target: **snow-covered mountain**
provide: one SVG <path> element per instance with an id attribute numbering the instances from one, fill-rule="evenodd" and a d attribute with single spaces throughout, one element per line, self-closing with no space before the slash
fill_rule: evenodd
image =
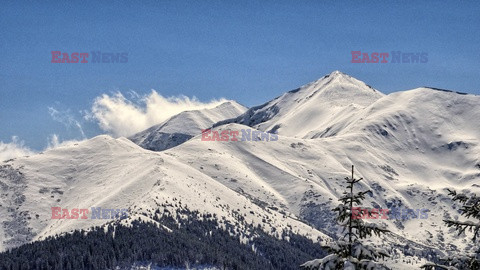
<path id="1" fill-rule="evenodd" d="M 237 226 L 240 232 L 243 225 L 262 225 L 269 233 L 273 227 L 279 232 L 285 230 L 299 232 L 314 239 L 327 239 L 324 234 L 297 220 L 296 216 L 261 207 L 250 198 L 229 188 L 203 172 L 196 166 L 181 162 L 170 153 L 154 152 L 143 149 L 125 138 L 116 139 L 103 135 L 89 140 L 61 147 L 30 157 L 6 161 L 0 167 L 0 174 L 2 193 L 0 198 L 2 225 L 0 232 L 2 250 L 76 229 L 84 229 L 109 223 L 110 219 L 52 219 L 52 207 L 60 207 L 64 209 L 90 209 L 97 206 L 106 209 L 128 209 L 129 216 L 125 223 L 137 219 L 150 220 L 157 210 L 175 213 L 176 208 L 185 207 L 192 211 L 214 214 L 225 223 Z M 242 223 L 238 220 L 238 216 L 242 216 Z"/>
<path id="2" fill-rule="evenodd" d="M 262 105 L 251 108 L 245 113 L 233 119 L 221 121 L 215 125 L 220 125 L 233 122 L 250 126 L 263 131 L 276 132 L 281 135 L 302 138 L 310 138 L 334 136 L 344 128 L 358 112 L 385 95 L 360 81 L 339 71 L 335 71 L 318 80 L 286 93 Z"/>
<path id="3" fill-rule="evenodd" d="M 99 206 L 106 208 L 128 208 L 132 214 L 125 222 L 137 219 L 150 220 L 158 208 L 173 210 L 180 207 L 216 214 L 221 221 L 239 227 L 240 235 L 245 224 L 260 225 L 264 231 L 275 235 L 275 231 L 292 230 L 316 240 L 327 242 L 338 233 L 332 209 L 344 190 L 344 179 L 354 163 L 357 177 L 364 177 L 360 190 L 371 189 L 365 203 L 365 207 L 428 209 L 428 218 L 404 220 L 386 219 L 368 221 L 386 225 L 393 233 L 378 243 L 390 246 L 394 252 L 424 255 L 431 250 L 446 252 L 463 250 L 469 245 L 465 235 L 458 237 L 443 225 L 443 218 L 458 218 L 458 210 L 447 195 L 447 187 L 480 193 L 480 126 L 475 124 L 480 117 L 480 97 L 431 88 L 420 88 L 385 95 L 362 82 L 340 72 L 336 71 L 319 80 L 287 93 L 263 105 L 252 108 L 239 115 L 245 108 L 232 102 L 216 108 L 214 112 L 199 111 L 183 113 L 131 139 L 146 148 L 166 145 L 160 134 L 186 133 L 190 137 L 182 144 L 161 152 L 148 151 L 124 138 L 116 139 L 106 136 L 99 136 L 83 142 L 57 148 L 38 155 L 4 162 L 0 167 L 1 203 L 1 250 L 71 230 L 105 224 L 107 220 L 65 220 L 51 219 L 51 207 L 84 208 Z M 277 141 L 202 141 L 199 129 L 213 125 L 216 116 L 221 118 L 214 126 L 216 131 L 251 129 L 263 131 L 278 131 Z"/>
<path id="4" fill-rule="evenodd" d="M 212 109 L 208 109 L 185 111 L 176 115 L 157 125 L 151 127 L 130 137 L 133 142 L 146 149 L 157 151 L 162 151 L 176 146 L 183 143 L 196 135 L 200 134 L 202 129 L 208 128 L 213 124 L 219 121 L 235 117 L 245 112 L 248 109 L 234 101 L 227 101 Z"/>
<path id="5" fill-rule="evenodd" d="M 423 88 L 383 96 L 372 104 L 358 111 L 351 123 L 344 125 L 344 130 L 335 136 L 313 139 L 299 139 L 280 135 L 278 141 L 244 142 L 205 142 L 193 139 L 175 149 L 174 154 L 186 162 L 193 162 L 200 158 L 205 172 L 231 188 L 240 190 L 270 205 L 290 211 L 320 228 L 331 232 L 333 224 L 326 222 L 332 214 L 331 210 L 344 190 L 343 180 L 351 164 L 355 164 L 359 176 L 364 178 L 364 188 L 373 191 L 367 202 L 367 207 L 386 208 L 399 207 L 429 210 L 429 218 L 404 221 L 383 220 L 395 234 L 423 245 L 442 247 L 454 237 L 442 223 L 444 217 L 458 215 L 447 195 L 446 188 L 465 189 L 480 192 L 480 126 L 471 124 L 480 116 L 480 97 Z M 247 127 L 236 124 L 227 124 L 217 128 L 237 130 Z M 233 183 L 227 179 L 238 179 Z"/>

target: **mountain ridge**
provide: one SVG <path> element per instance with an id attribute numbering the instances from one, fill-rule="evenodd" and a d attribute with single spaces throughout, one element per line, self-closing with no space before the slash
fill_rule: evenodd
<path id="1" fill-rule="evenodd" d="M 312 127 L 316 124 L 315 129 L 325 130 L 330 121 L 335 115 L 347 118 L 351 117 L 359 108 L 364 108 L 378 99 L 384 96 L 381 92 L 354 78 L 338 71 L 335 71 L 317 80 L 307 84 L 295 90 L 290 91 L 263 104 L 251 108 L 242 115 L 235 118 L 221 121 L 213 125 L 214 127 L 233 122 L 247 125 L 263 131 L 274 132 L 288 136 L 307 138 L 313 130 L 306 130 L 302 126 Z M 306 119 L 306 123 L 299 124 L 297 119 Z M 286 129 L 289 131 L 281 132 Z"/>
<path id="2" fill-rule="evenodd" d="M 460 252 L 466 248 L 465 236 L 454 237 L 445 226 L 439 225 L 445 217 L 454 217 L 459 214 L 448 196 L 447 187 L 479 192 L 480 168 L 480 127 L 474 124 L 480 117 L 480 96 L 433 90 L 423 87 L 385 95 L 347 75 L 334 72 L 318 80 L 286 93 L 264 104 L 249 109 L 239 116 L 211 124 L 214 130 L 241 130 L 278 131 L 278 141 L 204 141 L 198 131 L 184 142 L 161 152 L 148 151 L 127 139 L 101 135 L 86 141 L 46 151 L 42 154 L 6 161 L 0 166 L 1 195 L 0 199 L 2 220 L 0 249 L 5 249 L 60 233 L 107 224 L 102 221 L 49 220 L 51 206 L 61 206 L 65 208 L 101 206 L 115 208 L 128 208 L 132 218 L 122 222 L 128 223 L 138 219 L 153 223 L 157 210 L 172 212 L 183 207 L 217 215 L 222 227 L 236 226 L 241 237 L 246 224 L 252 224 L 273 235 L 280 231 L 296 232 L 324 244 L 336 238 L 337 228 L 332 210 L 344 189 L 343 180 L 354 163 L 357 177 L 363 177 L 361 190 L 370 190 L 363 206 L 371 208 L 391 208 L 428 209 L 428 219 L 388 220 L 370 220 L 385 225 L 393 232 L 392 236 L 378 240 L 378 245 L 387 245 L 393 250 L 426 256 L 428 252 Z M 354 103 L 351 97 L 359 97 L 360 102 Z M 432 248 L 426 251 L 412 246 Z"/>
<path id="3" fill-rule="evenodd" d="M 193 110 L 185 111 L 171 117 L 163 122 L 131 136 L 128 138 L 145 149 L 156 151 L 162 151 L 176 146 L 188 140 L 213 124 L 219 120 L 229 118 L 243 113 L 246 109 L 244 106 L 234 101 L 227 101 L 211 109 Z"/>

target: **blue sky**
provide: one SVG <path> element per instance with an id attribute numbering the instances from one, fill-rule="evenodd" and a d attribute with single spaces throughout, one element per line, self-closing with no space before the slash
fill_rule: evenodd
<path id="1" fill-rule="evenodd" d="M 104 132 L 93 118 L 85 119 L 96 98 L 105 93 L 111 95 L 119 90 L 127 98 L 139 99 L 131 91 L 141 96 L 150 94 L 152 89 L 165 97 L 184 95 L 207 103 L 216 98 L 233 99 L 247 106 L 261 104 L 287 91 L 314 80 L 334 70 L 340 70 L 361 80 L 385 93 L 423 86 L 431 86 L 476 94 L 480 94 L 480 1 L 368 1 L 361 4 L 357 1 L 141 1 L 126 1 L 122 3 L 118 1 L 2 1 L 0 7 L 0 140 L 7 144 L 15 135 L 32 149 L 41 150 L 47 145 L 49 136 L 56 134 L 61 140 L 80 139 Z M 428 52 L 428 63 L 400 64 L 351 63 L 351 51 L 368 52 Z M 52 63 L 51 51 L 128 53 L 128 63 L 82 63 L 58 64 Z"/>

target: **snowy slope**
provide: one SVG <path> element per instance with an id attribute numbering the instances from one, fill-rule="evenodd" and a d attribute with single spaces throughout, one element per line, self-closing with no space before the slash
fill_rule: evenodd
<path id="1" fill-rule="evenodd" d="M 323 137 L 332 136 L 341 131 L 354 115 L 367 106 L 385 95 L 358 80 L 338 71 L 335 71 L 318 80 L 286 93 L 265 104 L 251 108 L 237 118 L 221 121 L 218 125 L 232 122 L 247 125 L 263 131 L 277 132 L 281 135 L 302 138 Z"/>
<path id="2" fill-rule="evenodd" d="M 450 243 L 448 250 L 463 249 L 465 237 L 456 238 L 443 224 L 443 219 L 449 217 L 458 218 L 458 212 L 447 195 L 446 188 L 462 189 L 480 193 L 480 127 L 474 124 L 480 116 L 480 97 L 476 96 L 430 88 L 419 88 L 413 90 L 395 93 L 380 97 L 370 104 L 357 107 L 355 113 L 346 118 L 331 118 L 336 128 L 334 133 L 321 132 L 312 136 L 313 140 L 301 140 L 281 135 L 278 141 L 262 142 L 239 142 L 220 151 L 224 156 L 204 158 L 211 165 L 202 167 L 221 167 L 221 173 L 212 170 L 208 173 L 219 179 L 237 179 L 233 183 L 223 180 L 224 184 L 281 209 L 286 209 L 315 225 L 320 229 L 332 230 L 326 219 L 330 219 L 331 201 L 334 205 L 342 190 L 342 179 L 347 176 L 349 165 L 355 164 L 358 174 L 365 178 L 365 187 L 374 191 L 366 206 L 381 208 L 400 207 L 414 209 L 429 209 L 429 218 L 425 220 L 398 221 L 394 220 L 382 221 L 401 239 L 414 241 L 421 245 L 445 250 L 445 243 Z M 288 110 L 291 104 L 285 101 L 286 106 L 276 108 L 275 113 L 268 117 L 268 104 L 277 103 L 277 99 L 261 106 L 261 113 L 254 108 L 235 120 L 262 129 L 280 115 L 296 114 L 298 109 Z M 207 154 L 211 144 L 227 144 L 223 142 L 202 142 L 193 140 L 177 149 L 176 153 L 190 163 L 202 153 Z M 298 126 L 284 125 L 279 134 L 300 134 Z M 217 124 L 219 129 L 240 129 L 248 127 L 224 125 Z M 306 124 L 302 131 L 314 130 Z M 230 160 L 237 156 L 241 161 Z M 233 164 L 241 164 L 236 169 Z M 250 183 L 244 186 L 238 183 Z"/>
<path id="3" fill-rule="evenodd" d="M 324 231 L 333 232 L 338 228 L 333 224 L 332 209 L 344 190 L 343 178 L 347 176 L 351 164 L 355 164 L 357 176 L 365 179 L 362 189 L 369 189 L 373 192 L 364 203 L 367 208 L 387 208 L 400 207 L 414 209 L 428 209 L 428 219 L 396 220 L 377 220 L 373 221 L 387 226 L 394 234 L 388 241 L 399 246 L 408 244 L 421 252 L 427 247 L 442 250 L 459 251 L 465 247 L 466 236 L 458 237 L 443 225 L 443 218 L 458 217 L 458 213 L 447 194 L 446 188 L 463 189 L 480 193 L 480 127 L 471 124 L 480 116 L 480 97 L 422 88 L 385 96 L 358 113 L 353 124 L 345 125 L 345 130 L 337 136 L 313 139 L 300 139 L 282 136 L 276 141 L 203 142 L 197 137 L 171 151 L 187 163 L 200 168 L 214 179 L 271 207 L 290 212 Z M 248 127 L 236 124 L 226 124 L 217 129 L 241 130 Z M 447 250 L 445 243 L 449 243 Z"/>
<path id="4" fill-rule="evenodd" d="M 208 128 L 213 124 L 219 121 L 235 117 L 245 112 L 248 109 L 234 101 L 227 101 L 212 109 L 207 109 L 187 111 L 178 114 L 159 124 L 149 128 L 130 137 L 132 141 L 144 148 L 155 151 L 160 151 L 174 147 L 186 141 L 192 137 L 201 133 L 201 130 Z"/>
<path id="5" fill-rule="evenodd" d="M 166 208 L 172 214 L 177 207 L 184 207 L 204 213 L 216 214 L 223 221 L 238 226 L 239 230 L 246 224 L 261 225 L 269 234 L 272 227 L 278 228 L 278 234 L 284 229 L 302 233 L 316 240 L 319 236 L 324 239 L 328 237 L 306 225 L 277 211 L 260 207 L 244 196 L 224 186 L 195 168 L 180 162 L 171 155 L 144 150 L 125 138 L 115 139 L 108 136 L 99 136 L 92 139 L 67 146 L 61 147 L 33 156 L 5 162 L 0 168 L 0 179 L 2 187 L 0 215 L 2 219 L 2 226 L 0 242 L 2 250 L 32 241 L 78 229 L 84 229 L 105 224 L 111 221 L 107 219 L 91 219 L 91 212 L 88 219 L 51 219 L 52 214 L 51 207 L 61 207 L 66 209 L 100 207 L 107 209 L 129 209 L 129 220 L 140 219 L 148 220 L 158 208 L 162 214 Z M 242 224 L 237 219 L 238 215 L 242 216 L 246 223 Z"/>
<path id="6" fill-rule="evenodd" d="M 365 202 L 365 207 L 428 209 L 428 219 L 398 220 L 371 220 L 376 223 L 385 225 L 394 233 L 378 243 L 389 244 L 399 255 L 408 243 L 409 251 L 418 255 L 430 247 L 444 252 L 461 250 L 467 246 L 466 236 L 457 237 L 443 225 L 443 218 L 458 218 L 458 211 L 447 195 L 446 187 L 480 193 L 480 126 L 476 125 L 480 116 L 480 97 L 429 88 L 421 88 L 384 95 L 362 82 L 340 72 L 334 72 L 321 79 L 247 111 L 239 117 L 217 123 L 215 130 L 239 130 L 253 127 L 263 131 L 278 130 L 278 141 L 202 141 L 198 130 L 213 121 L 215 116 L 210 116 L 203 122 L 196 112 L 178 115 L 157 128 L 168 134 L 186 130 L 192 138 L 177 147 L 160 152 L 147 151 L 124 138 L 116 139 L 106 136 L 100 136 L 84 142 L 55 149 L 42 154 L 6 162 L 0 167 L 2 239 L 2 249 L 51 235 L 108 222 L 104 220 L 50 220 L 50 207 L 59 206 L 66 208 L 81 207 L 129 208 L 133 218 L 148 219 L 157 208 L 173 208 L 187 206 L 191 209 L 214 213 L 240 228 L 238 213 L 246 217 L 247 222 L 261 224 L 268 233 L 272 227 L 285 229 L 291 226 L 296 231 L 328 241 L 330 235 L 338 233 L 332 210 L 344 190 L 344 179 L 354 163 L 357 177 L 365 178 L 357 188 L 372 190 Z M 155 138 L 157 130 L 152 128 L 151 133 L 142 139 Z M 212 115 L 223 115 L 226 106 Z M 239 114 L 242 109 L 238 107 L 235 113 Z"/>

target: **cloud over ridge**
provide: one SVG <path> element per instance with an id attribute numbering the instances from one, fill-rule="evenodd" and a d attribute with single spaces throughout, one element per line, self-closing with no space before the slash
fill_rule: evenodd
<path id="1" fill-rule="evenodd" d="M 2 161 L 19 157 L 35 154 L 35 152 L 31 150 L 31 149 L 24 145 L 24 142 L 19 140 L 17 136 L 12 136 L 12 141 L 8 143 L 4 143 L 3 141 L 0 141 L 0 161 Z"/>
<path id="2" fill-rule="evenodd" d="M 48 109 L 49 113 L 53 120 L 57 121 L 65 126 L 65 128 L 69 129 L 73 127 L 77 129 L 81 135 L 82 139 L 85 139 L 86 137 L 82 127 L 81 123 L 75 119 L 75 118 L 70 112 L 70 110 L 62 111 L 57 110 L 53 107 L 48 107 Z"/>
<path id="3" fill-rule="evenodd" d="M 111 135 L 116 137 L 125 136 L 130 136 L 147 128 L 160 123 L 177 114 L 183 111 L 213 108 L 226 101 L 225 99 L 214 100 L 207 102 L 200 101 L 195 97 L 191 98 L 183 95 L 171 97 L 165 97 L 153 90 L 148 95 L 140 96 L 135 93 L 130 93 L 131 98 L 126 98 L 120 91 L 110 95 L 104 94 L 95 99 L 90 112 L 86 114 L 85 118 L 97 122 L 100 128 Z"/>

